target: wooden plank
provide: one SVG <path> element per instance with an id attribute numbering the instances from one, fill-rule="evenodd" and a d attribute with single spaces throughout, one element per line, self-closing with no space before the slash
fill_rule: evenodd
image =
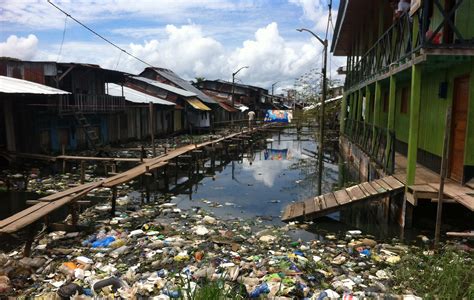
<path id="1" fill-rule="evenodd" d="M 320 205 L 321 210 L 323 210 L 327 208 L 327 207 L 326 203 L 324 199 L 324 195 L 320 195 L 322 196 L 318 196 L 317 199 Z"/>
<path id="2" fill-rule="evenodd" d="M 444 194 L 452 198 L 458 202 L 472 211 L 474 211 L 474 197 L 468 194 L 474 193 L 473 192 L 473 190 L 455 183 L 446 183 L 444 187 Z M 436 189 L 436 184 L 432 183 L 428 184 Z"/>
<path id="3" fill-rule="evenodd" d="M 351 199 L 351 201 L 356 201 L 362 199 L 366 197 L 362 190 L 356 185 L 348 188 L 346 190 L 349 195 Z"/>
<path id="4" fill-rule="evenodd" d="M 405 173 L 402 173 L 398 174 L 392 176 L 394 177 L 403 184 L 406 185 L 406 175 Z"/>
<path id="5" fill-rule="evenodd" d="M 350 202 L 351 200 L 350 196 L 349 195 L 346 191 L 347 190 L 343 189 L 341 190 L 335 191 L 334 194 L 335 197 L 337 202 L 339 205 L 343 205 Z"/>
<path id="6" fill-rule="evenodd" d="M 297 217 L 302 217 L 304 214 L 304 202 L 298 202 L 293 205 L 294 207 L 294 209 L 291 216 L 290 215 L 290 219 L 299 218 Z"/>
<path id="7" fill-rule="evenodd" d="M 379 184 L 374 181 L 369 182 L 369 184 L 376 190 L 378 194 L 385 193 L 387 192 L 387 190 L 379 185 Z"/>
<path id="8" fill-rule="evenodd" d="M 365 182 L 359 185 L 362 186 L 365 190 L 365 191 L 369 193 L 369 195 L 374 195 L 378 194 L 377 190 L 374 187 L 373 188 L 369 182 Z"/>
<path id="9" fill-rule="evenodd" d="M 312 213 L 316 211 L 318 209 L 315 206 L 314 200 L 311 198 L 309 199 L 307 199 L 304 201 L 305 205 L 305 215 L 311 214 Z"/>
<path id="10" fill-rule="evenodd" d="M 392 187 L 394 190 L 399 189 L 404 187 L 404 184 L 403 184 L 395 178 L 393 176 L 390 176 L 382 178 L 382 180 Z"/>
<path id="11" fill-rule="evenodd" d="M 323 195 L 325 202 L 327 206 L 327 208 L 337 207 L 338 205 L 338 204 L 335 197 L 333 193 L 330 193 Z"/>
<path id="12" fill-rule="evenodd" d="M 413 206 L 417 206 L 417 199 L 415 199 L 414 195 L 412 193 L 408 192 L 405 195 L 408 202 L 412 204 Z"/>
<path id="13" fill-rule="evenodd" d="M 282 215 L 282 219 L 283 221 L 287 220 L 290 216 L 292 212 L 293 204 L 288 204 L 290 205 L 287 205 Z"/>
<path id="14" fill-rule="evenodd" d="M 374 181 L 376 183 L 386 190 L 387 191 L 391 191 L 394 189 L 384 181 L 382 179 L 378 179 Z"/>

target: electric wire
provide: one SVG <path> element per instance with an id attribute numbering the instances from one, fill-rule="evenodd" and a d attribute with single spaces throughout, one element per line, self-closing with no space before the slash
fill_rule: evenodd
<path id="1" fill-rule="evenodd" d="M 68 13 L 53 3 L 49 0 L 48 1 L 49 5 L 50 4 L 58 10 L 89 31 L 107 43 L 118 49 L 124 53 L 137 60 L 150 67 L 155 67 L 142 59 L 128 52 L 108 39 L 98 33 L 91 28 L 86 25 L 72 16 Z"/>
<path id="2" fill-rule="evenodd" d="M 66 14 L 64 22 L 64 27 L 62 35 L 62 38 L 56 61 L 59 61 L 60 57 L 62 53 L 63 44 L 64 44 L 66 30 L 67 26 L 67 21 L 68 17 Z"/>

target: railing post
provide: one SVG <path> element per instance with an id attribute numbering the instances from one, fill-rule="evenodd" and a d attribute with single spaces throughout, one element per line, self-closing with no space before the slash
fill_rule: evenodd
<path id="1" fill-rule="evenodd" d="M 382 82 L 378 81 L 375 84 L 375 88 L 373 118 L 373 133 L 372 150 L 372 154 L 375 149 L 375 142 L 377 139 L 377 134 L 376 130 L 377 126 L 379 126 L 380 113 L 381 95 L 381 83 Z"/>
<path id="2" fill-rule="evenodd" d="M 389 101 L 388 119 L 387 126 L 387 134 L 386 138 L 387 138 L 386 144 L 385 155 L 385 165 L 388 166 L 388 163 L 390 159 L 390 145 L 391 143 L 395 144 L 395 141 L 392 141 L 392 137 L 390 134 L 391 131 L 394 131 L 395 115 L 396 90 L 396 80 L 395 75 L 391 75 L 390 78 Z"/>

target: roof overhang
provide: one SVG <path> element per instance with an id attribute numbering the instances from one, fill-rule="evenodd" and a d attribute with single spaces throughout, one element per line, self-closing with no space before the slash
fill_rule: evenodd
<path id="1" fill-rule="evenodd" d="M 160 105 L 173 106 L 175 105 L 175 103 L 165 100 L 155 96 L 150 95 L 128 87 L 115 84 L 111 83 L 108 83 L 107 94 L 114 96 L 123 96 L 128 102 L 143 104 L 147 103 L 151 103 Z"/>
<path id="2" fill-rule="evenodd" d="M 59 95 L 72 94 L 69 92 L 65 91 L 48 86 L 41 84 L 25 80 L 4 76 L 0 76 L 0 93 L 11 94 L 29 94 L 36 95 L 34 94 L 46 95 Z"/>
<path id="3" fill-rule="evenodd" d="M 388 0 L 377 1 L 365 0 L 341 0 L 339 8 L 338 15 L 334 32 L 331 50 L 335 56 L 361 55 L 364 53 L 355 53 L 354 44 L 356 40 L 360 39 L 360 34 L 369 35 L 369 30 L 373 30 L 375 35 L 377 31 L 378 21 L 378 11 L 383 10 L 385 15 L 384 20 L 390 19 L 390 5 Z"/>
<path id="4" fill-rule="evenodd" d="M 211 111 L 211 109 L 198 99 L 196 98 L 192 98 L 194 99 L 186 99 L 187 103 L 191 105 L 194 109 L 205 111 Z"/>

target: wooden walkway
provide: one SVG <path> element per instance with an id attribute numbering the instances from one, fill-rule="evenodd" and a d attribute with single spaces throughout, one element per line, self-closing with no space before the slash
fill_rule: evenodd
<path id="1" fill-rule="evenodd" d="M 413 206 L 417 206 L 420 200 L 424 200 L 433 201 L 433 199 L 438 199 L 439 185 L 440 179 L 439 174 L 436 173 L 417 163 L 415 181 L 414 185 L 408 186 L 406 195 L 408 200 Z M 464 186 L 451 179 L 447 178 L 445 181 L 444 192 L 444 199 L 453 201 L 462 205 L 474 212 L 474 190 L 469 183 Z M 396 168 L 394 177 L 396 178 L 406 186 L 406 177 L 405 173 L 406 165 L 406 157 L 398 153 L 396 155 Z"/>
<path id="2" fill-rule="evenodd" d="M 282 221 L 286 222 L 290 221 L 317 218 L 338 210 L 342 207 L 355 203 L 359 203 L 368 200 L 379 199 L 383 197 L 390 196 L 403 191 L 405 187 L 403 183 L 393 176 L 389 176 L 369 182 L 366 182 L 310 199 L 290 204 L 285 209 L 282 216 Z"/>
<path id="3" fill-rule="evenodd" d="M 160 156 L 147 160 L 143 163 L 122 173 L 113 176 L 99 181 L 80 185 L 58 193 L 44 197 L 39 199 L 40 202 L 18 213 L 0 221 L 0 234 L 10 234 L 18 231 L 46 216 L 55 210 L 63 206 L 71 203 L 81 198 L 94 189 L 101 187 L 113 187 L 128 182 L 137 177 L 168 164 L 168 161 L 172 160 L 180 156 L 205 147 L 214 146 L 215 144 L 247 134 L 253 134 L 260 130 L 260 128 L 253 129 L 231 134 L 221 138 L 198 144 L 187 145 L 176 149 Z"/>

